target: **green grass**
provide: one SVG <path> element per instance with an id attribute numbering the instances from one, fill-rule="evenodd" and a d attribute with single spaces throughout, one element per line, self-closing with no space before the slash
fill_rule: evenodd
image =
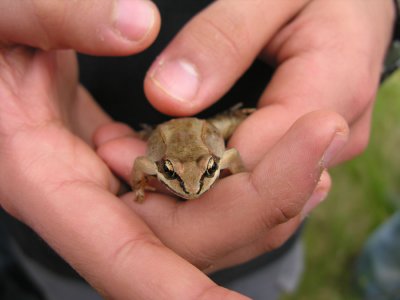
<path id="1" fill-rule="evenodd" d="M 373 230 L 393 213 L 396 207 L 400 208 L 400 157 L 398 153 L 400 148 L 400 70 L 384 82 L 379 92 L 374 111 L 371 138 L 369 146 L 363 155 L 332 170 L 333 188 L 328 199 L 315 210 L 308 221 L 304 236 L 304 240 L 306 252 L 305 273 L 297 292 L 293 295 L 282 297 L 286 300 L 321 300 L 356 300 L 361 299 L 355 286 L 354 263 L 367 238 Z"/>

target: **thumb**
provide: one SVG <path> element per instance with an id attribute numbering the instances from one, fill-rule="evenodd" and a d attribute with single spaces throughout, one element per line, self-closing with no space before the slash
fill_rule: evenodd
<path id="1" fill-rule="evenodd" d="M 277 31 L 307 4 L 308 0 L 292 1 L 282 1 L 268 0 L 256 1 L 239 0 L 235 1 L 216 1 L 196 16 L 184 27 L 153 64 L 148 73 L 145 80 L 145 90 L 148 100 L 159 110 L 167 114 L 182 115 L 194 114 L 209 106 L 227 92 L 251 64 L 268 41 Z"/>
<path id="2" fill-rule="evenodd" d="M 148 0 L 104 0 L 100 2 L 95 0 L 77 1 L 56 1 L 48 0 L 22 1 L 6 0 L 0 2 L 0 43 L 7 44 L 21 44 L 43 49 L 72 48 L 83 53 L 99 55 L 125 55 L 138 52 L 149 46 L 155 38 L 158 32 L 160 24 L 159 14 L 154 4 Z"/>

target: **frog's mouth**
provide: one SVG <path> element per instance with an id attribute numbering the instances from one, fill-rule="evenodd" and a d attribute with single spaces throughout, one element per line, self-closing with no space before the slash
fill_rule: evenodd
<path id="1" fill-rule="evenodd" d="M 179 185 L 181 188 L 182 193 L 173 189 L 164 182 L 162 180 L 162 182 L 166 187 L 169 191 L 178 196 L 185 199 L 195 199 L 199 197 L 200 197 L 203 192 L 201 191 L 202 185 L 196 193 L 192 193 L 188 192 L 185 186 L 183 181 L 178 177 L 179 178 L 175 179 L 179 181 Z"/>
<path id="2" fill-rule="evenodd" d="M 203 182 L 203 177 L 200 181 L 200 186 L 197 192 L 195 193 L 190 193 L 186 188 L 184 183 L 182 179 L 178 176 L 175 180 L 178 180 L 181 191 L 177 191 L 170 187 L 164 180 L 160 180 L 161 183 L 173 194 L 185 199 L 194 199 L 198 198 L 207 191 L 213 186 L 213 184 L 208 187 L 207 189 L 203 190 L 204 183 Z"/>
<path id="3" fill-rule="evenodd" d="M 166 188 L 169 191 L 173 194 L 181 198 L 186 199 L 194 199 L 198 198 L 208 190 L 202 190 L 203 188 L 203 184 L 200 184 L 200 186 L 197 192 L 195 193 L 191 193 L 186 189 L 185 184 L 179 177 L 173 180 L 178 180 L 180 189 L 178 191 L 172 188 L 163 180 L 159 180 Z"/>

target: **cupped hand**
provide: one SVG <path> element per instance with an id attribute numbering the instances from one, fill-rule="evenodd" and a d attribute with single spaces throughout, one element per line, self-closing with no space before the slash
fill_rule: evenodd
<path id="1" fill-rule="evenodd" d="M 0 164 L 2 168 L 0 175 L 0 203 L 5 210 L 32 228 L 103 295 L 113 299 L 243 299 L 244 297 L 216 286 L 204 274 L 163 245 L 143 221 L 115 195 L 119 188 L 119 183 L 93 149 L 90 142 L 94 130 L 99 126 L 110 121 L 84 89 L 78 85 L 75 54 L 69 50 L 45 52 L 31 48 L 52 49 L 71 48 L 88 53 L 103 55 L 122 55 L 139 51 L 151 43 L 158 31 L 159 17 L 154 5 L 147 1 L 101 1 L 89 1 L 3 1 L 0 5 L 0 107 Z M 143 5 L 151 9 L 147 13 L 150 23 L 146 25 L 146 11 Z M 129 18 L 137 13 L 137 18 Z M 25 47 L 16 44 L 31 46 Z"/>
<path id="2" fill-rule="evenodd" d="M 143 218 L 164 244 L 198 267 L 206 272 L 211 272 L 246 261 L 267 251 L 275 249 L 290 237 L 303 219 L 326 195 L 330 187 L 329 175 L 323 171 L 348 140 L 348 128 L 346 122 L 337 114 L 325 111 L 319 111 L 308 114 L 298 120 L 282 138 L 266 154 L 255 168 L 246 172 L 229 176 L 219 180 L 214 187 L 197 199 L 182 202 L 171 196 L 159 193 L 146 192 L 144 204 L 137 204 L 134 194 L 130 192 L 122 196 L 123 201 Z M 95 134 L 95 143 L 98 147 L 99 154 L 118 176 L 129 182 L 133 162 L 136 157 L 144 155 L 145 145 L 128 126 L 118 123 L 111 123 L 101 127 Z M 315 123 L 322 124 L 315 128 Z"/>
<path id="3" fill-rule="evenodd" d="M 271 147 L 298 118 L 308 112 L 321 109 L 332 110 L 343 116 L 350 126 L 351 132 L 348 145 L 332 164 L 351 158 L 360 153 L 368 143 L 371 113 L 376 90 L 378 86 L 385 53 L 390 40 L 394 18 L 394 1 L 356 0 L 347 1 L 325 0 L 279 1 L 272 0 L 250 1 L 243 0 L 225 1 L 216 1 L 190 21 L 160 55 L 148 72 L 145 83 L 146 93 L 151 102 L 157 109 L 172 115 L 186 115 L 196 113 L 218 100 L 246 70 L 257 57 L 276 67 L 275 73 L 258 102 L 259 110 L 237 131 L 230 143 L 239 150 L 248 167 L 253 168 L 263 157 L 265 151 Z"/>
<path id="4" fill-rule="evenodd" d="M 119 188 L 119 183 L 89 144 L 76 134 L 88 122 L 98 124 L 109 120 L 84 90 L 77 85 L 76 63 L 74 53 L 68 50 L 47 52 L 19 47 L 14 47 L 0 51 L 0 164 L 2 168 L 0 175 L 0 193 L 1 205 L 6 211 L 31 227 L 104 296 L 114 299 L 243 299 L 240 295 L 218 287 L 201 272 L 162 244 L 140 217 L 136 214 L 115 195 Z"/>

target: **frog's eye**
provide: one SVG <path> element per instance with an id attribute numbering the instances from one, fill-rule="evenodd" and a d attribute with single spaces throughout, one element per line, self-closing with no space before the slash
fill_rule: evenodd
<path id="1" fill-rule="evenodd" d="M 165 160 L 163 166 L 163 170 L 166 178 L 169 179 L 176 179 L 177 177 L 177 175 L 174 169 L 172 162 L 169 160 Z"/>
<path id="2" fill-rule="evenodd" d="M 218 168 L 218 164 L 217 163 L 213 157 L 211 157 L 208 162 L 207 164 L 207 168 L 205 174 L 208 177 L 213 177 Z"/>

